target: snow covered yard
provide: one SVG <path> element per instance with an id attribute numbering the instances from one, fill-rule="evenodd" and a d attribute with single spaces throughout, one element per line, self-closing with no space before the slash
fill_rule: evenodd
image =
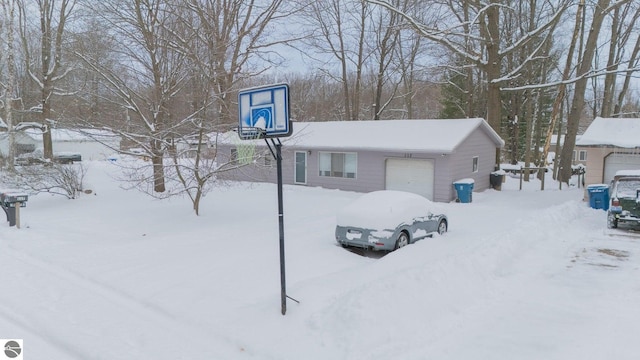
<path id="1" fill-rule="evenodd" d="M 193 216 L 188 199 L 155 200 L 137 192 L 121 190 L 112 176 L 116 168 L 106 162 L 90 162 L 85 183 L 96 192 L 73 201 L 43 194 L 31 197 L 22 212 L 22 229 L 0 224 L 0 337 L 24 339 L 24 359 L 475 359 L 637 359 L 640 352 L 638 333 L 640 329 L 640 238 L 605 236 L 605 211 L 590 209 L 583 198 L 583 189 L 557 189 L 557 185 L 548 179 L 542 192 L 536 180 L 518 192 L 518 179 L 508 178 L 501 191 L 474 193 L 471 204 L 442 204 L 450 220 L 450 231 L 381 257 L 358 256 L 337 246 L 333 235 L 336 211 L 360 195 L 352 192 L 293 186 L 284 186 L 287 293 L 301 304 L 289 300 L 287 315 L 281 316 L 276 186 L 272 184 L 236 184 L 214 190 L 202 201 L 200 217 Z"/>

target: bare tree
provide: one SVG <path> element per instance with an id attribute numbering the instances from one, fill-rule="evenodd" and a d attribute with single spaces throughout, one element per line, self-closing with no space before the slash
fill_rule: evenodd
<path id="1" fill-rule="evenodd" d="M 28 3 L 23 0 L 18 0 L 21 22 L 21 37 L 25 54 L 25 64 L 29 75 L 39 88 L 41 93 L 39 110 L 41 123 L 45 126 L 50 126 L 53 118 L 51 101 L 55 93 L 63 94 L 56 86 L 73 68 L 64 66 L 62 61 L 65 29 L 75 7 L 76 0 L 60 0 L 58 4 L 55 0 L 36 0 L 39 17 L 39 38 L 40 44 L 39 63 L 39 70 L 36 63 L 31 61 L 39 58 L 30 55 L 31 47 L 29 43 L 28 28 L 31 9 Z M 44 158 L 53 159 L 53 149 L 50 131 L 44 131 L 43 137 Z"/>
<path id="2" fill-rule="evenodd" d="M 155 0 L 136 0 L 132 1 L 107 1 L 94 4 L 96 11 L 103 15 L 103 19 L 112 31 L 111 35 L 119 41 L 119 48 L 116 52 L 121 56 L 121 66 L 117 68 L 106 67 L 97 59 L 91 58 L 89 54 L 75 53 L 84 63 L 104 79 L 113 95 L 118 98 L 123 108 L 127 110 L 127 116 L 130 121 L 127 128 L 121 129 L 108 128 L 120 134 L 128 141 L 145 150 L 151 159 L 153 191 L 159 193 L 165 192 L 164 158 L 165 152 L 171 144 L 170 139 L 177 125 L 171 117 L 171 102 L 185 85 L 186 75 L 184 68 L 186 54 L 175 49 L 175 40 L 169 26 L 176 18 L 166 9 L 171 8 L 171 1 Z M 179 124 L 187 119 L 179 119 Z"/>
<path id="3" fill-rule="evenodd" d="M 488 3 L 464 0 L 450 1 L 443 4 L 433 2 L 432 6 L 441 14 L 443 20 L 433 25 L 426 24 L 397 8 L 394 4 L 384 0 L 366 0 L 369 2 L 399 13 L 420 35 L 445 47 L 463 61 L 481 69 L 486 82 L 487 94 L 486 117 L 493 129 L 501 134 L 502 110 L 502 86 L 519 75 L 528 62 L 533 61 L 540 55 L 546 41 L 551 39 L 551 29 L 555 26 L 568 5 L 568 1 L 546 1 L 538 7 L 540 20 L 536 28 L 515 38 L 503 39 L 500 22 L 502 12 L 508 12 L 512 10 L 500 0 L 489 0 Z M 505 68 L 505 58 L 533 41 L 538 41 L 530 54 L 514 68 Z M 500 152 L 497 148 L 495 162 L 497 167 L 500 162 Z"/>
<path id="4" fill-rule="evenodd" d="M 373 101 L 373 120 L 379 120 L 382 112 L 390 103 L 395 93 L 401 78 L 400 76 L 396 76 L 394 80 L 392 76 L 391 77 L 393 61 L 396 56 L 399 45 L 402 18 L 397 13 L 381 11 L 372 12 L 375 21 L 372 22 L 372 28 L 374 42 L 372 59 L 375 81 Z M 392 90 L 390 98 L 386 100 L 383 97 L 383 91 L 388 84 L 391 84 Z M 395 5 L 398 6 L 406 2 L 399 0 L 395 0 Z"/>
<path id="5" fill-rule="evenodd" d="M 367 26 L 371 11 L 367 3 L 362 0 L 345 1 L 335 0 L 324 0 L 310 3 L 304 16 L 309 20 L 309 36 L 306 42 L 315 52 L 307 54 L 318 62 L 325 76 L 339 83 L 342 88 L 342 95 L 343 113 L 340 119 L 356 120 L 360 118 L 361 110 L 363 73 L 367 55 L 365 51 L 365 39 L 367 32 Z M 331 66 L 337 61 L 337 74 Z"/>
<path id="6" fill-rule="evenodd" d="M 14 123 L 13 118 L 13 104 L 15 95 L 16 77 L 15 54 L 14 34 L 15 28 L 15 14 L 16 4 L 15 0 L 1 0 L 0 3 L 4 16 L 1 20 L 6 34 L 6 65 L 7 63 L 6 80 L 2 84 L 4 95 L 4 117 L 9 137 L 9 151 L 7 155 L 7 166 L 12 172 L 14 168 L 15 148 L 15 138 L 13 128 Z"/>
<path id="7" fill-rule="evenodd" d="M 606 72 L 604 82 L 602 105 L 600 112 L 600 116 L 604 117 L 619 116 L 620 105 L 627 94 L 629 87 L 630 78 L 633 71 L 628 71 L 625 75 L 622 87 L 618 89 L 618 70 L 621 68 L 632 69 L 638 66 L 638 52 L 640 52 L 640 35 L 637 30 L 637 24 L 640 17 L 640 5 L 636 2 L 631 1 L 615 8 L 611 17 L 611 21 L 609 51 L 607 55 L 607 61 Z M 635 44 L 630 44 L 634 35 L 636 38 Z M 630 53 L 629 57 L 625 59 L 625 55 Z"/>
<path id="8" fill-rule="evenodd" d="M 567 120 L 567 132 L 565 138 L 560 160 L 560 170 L 558 174 L 560 180 L 568 183 L 572 173 L 572 169 L 573 151 L 575 144 L 579 124 L 585 105 L 585 94 L 588 76 L 592 69 L 594 55 L 597 47 L 601 29 L 605 19 L 608 15 L 618 7 L 630 0 L 624 0 L 611 2 L 611 0 L 599 0 L 595 6 L 591 21 L 587 38 L 583 48 L 583 52 L 579 54 L 580 60 L 577 65 L 576 78 L 573 97 Z"/>
<path id="9" fill-rule="evenodd" d="M 207 81 L 204 85 L 211 89 L 207 113 L 215 124 L 230 124 L 234 122 L 236 111 L 235 95 L 239 89 L 240 84 L 246 84 L 248 79 L 261 75 L 271 67 L 278 65 L 282 60 L 276 53 L 270 52 L 273 46 L 285 42 L 273 30 L 275 24 L 290 15 L 290 10 L 285 9 L 283 0 L 265 2 L 236 0 L 188 0 L 185 5 L 189 10 L 186 18 L 193 29 L 194 37 L 187 46 L 191 49 L 190 55 L 196 71 L 204 76 Z"/>

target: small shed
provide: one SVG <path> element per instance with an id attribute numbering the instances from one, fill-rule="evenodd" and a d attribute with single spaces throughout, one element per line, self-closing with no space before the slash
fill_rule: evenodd
<path id="1" fill-rule="evenodd" d="M 364 192 L 386 189 L 408 191 L 422 195 L 433 201 L 448 202 L 456 198 L 453 181 L 463 178 L 471 178 L 475 181 L 474 191 L 481 191 L 490 187 L 490 174 L 494 169 L 496 148 L 501 148 L 505 143 L 484 119 L 479 118 L 463 119 L 395 120 L 361 121 L 293 122 L 293 136 L 281 139 L 283 143 L 283 183 Z M 238 149 L 245 146 L 233 131 L 218 137 L 218 162 L 229 170 L 220 173 L 220 178 L 247 181 L 277 182 L 275 163 L 269 156 L 255 159 L 249 166 L 237 166 Z M 255 141 L 256 154 L 267 154 L 264 140 Z"/>
<path id="2" fill-rule="evenodd" d="M 582 136 L 576 140 L 576 151 L 586 151 L 586 165 L 585 184 L 609 184 L 618 170 L 631 170 L 640 169 L 640 118 L 606 118 L 596 117 Z"/>

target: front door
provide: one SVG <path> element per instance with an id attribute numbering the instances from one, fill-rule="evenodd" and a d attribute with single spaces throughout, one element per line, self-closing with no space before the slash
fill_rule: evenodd
<path id="1" fill-rule="evenodd" d="M 295 165 L 294 184 L 306 184 L 306 180 L 307 166 L 306 167 L 307 159 L 307 151 L 295 151 Z"/>

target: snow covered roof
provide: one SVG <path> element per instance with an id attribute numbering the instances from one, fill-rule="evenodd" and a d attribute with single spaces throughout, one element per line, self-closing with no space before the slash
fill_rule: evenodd
<path id="1" fill-rule="evenodd" d="M 55 129 L 50 129 L 52 138 L 52 141 L 59 142 L 79 142 L 86 141 L 93 142 L 97 140 L 105 142 L 116 141 L 120 141 L 120 137 L 116 134 L 107 130 L 95 129 Z M 42 135 L 41 131 L 37 129 L 29 129 L 24 131 L 34 138 L 41 139 Z"/>
<path id="2" fill-rule="evenodd" d="M 414 120 L 341 121 L 319 122 L 293 122 L 293 136 L 281 140 L 287 145 L 296 147 L 371 150 L 422 151 L 444 153 L 451 153 L 469 136 L 478 128 L 485 132 L 494 142 L 497 147 L 502 147 L 504 142 L 485 120 L 480 118 L 469 119 L 436 119 Z M 227 139 L 237 140 L 237 134 Z"/>
<path id="3" fill-rule="evenodd" d="M 596 117 L 581 137 L 576 141 L 576 145 L 583 146 L 597 145 L 610 146 L 615 146 L 625 148 L 633 148 L 640 147 L 640 118 L 606 118 Z"/>

